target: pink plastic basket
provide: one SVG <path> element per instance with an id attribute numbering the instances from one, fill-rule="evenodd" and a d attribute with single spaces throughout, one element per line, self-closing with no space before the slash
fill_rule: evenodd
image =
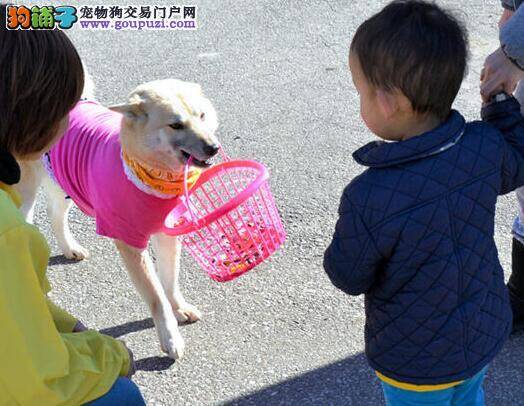
<path id="1" fill-rule="evenodd" d="M 192 256 L 209 275 L 213 279 L 220 282 L 229 281 L 247 272 L 266 259 L 276 251 L 284 241 L 286 236 L 276 205 L 268 184 L 269 175 L 265 166 L 257 162 L 249 160 L 229 160 L 225 156 L 225 161 L 210 168 L 203 173 L 189 192 L 186 186 L 184 196 L 179 199 L 179 203 L 167 217 L 164 226 L 164 232 L 170 235 L 183 235 L 183 244 Z M 190 160 L 185 169 L 186 180 Z"/>

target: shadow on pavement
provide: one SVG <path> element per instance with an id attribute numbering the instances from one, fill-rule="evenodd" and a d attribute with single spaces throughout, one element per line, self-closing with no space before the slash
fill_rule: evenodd
<path id="1" fill-rule="evenodd" d="M 67 258 L 63 255 L 56 255 L 49 258 L 48 266 L 63 265 L 75 264 L 79 262 L 78 261 L 73 259 L 69 259 Z"/>
<path id="2" fill-rule="evenodd" d="M 524 334 L 520 333 L 511 337 L 497 356 L 492 363 L 488 371 L 487 378 L 484 387 L 486 394 L 486 404 L 511 405 L 524 405 Z"/>
<path id="3" fill-rule="evenodd" d="M 314 370 L 286 381 L 265 388 L 257 392 L 223 403 L 225 405 L 356 405 L 360 406 L 367 405 L 383 405 L 382 394 L 378 380 L 372 370 L 368 365 L 364 353 L 359 354 Z"/>
<path id="4" fill-rule="evenodd" d="M 124 324 L 112 327 L 107 328 L 100 330 L 100 333 L 111 336 L 111 337 L 116 338 L 120 337 L 129 333 L 135 332 L 152 328 L 154 327 L 153 318 L 148 318 L 142 320 L 129 322 Z"/>
<path id="5" fill-rule="evenodd" d="M 256 392 L 223 403 L 223 405 L 236 405 L 240 406 L 249 405 L 351 405 L 360 406 L 375 405 L 384 405 L 383 395 L 377 378 L 372 370 L 368 365 L 364 353 L 360 354 L 314 370 L 290 379 L 262 389 Z M 524 394 L 524 388 L 522 384 L 524 380 L 524 334 L 519 334 L 510 338 L 500 353 L 491 364 L 484 386 L 487 404 L 497 404 L 512 405 L 523 404 Z"/>
<path id="6" fill-rule="evenodd" d="M 150 357 L 138 360 L 135 364 L 136 370 L 145 371 L 161 371 L 169 369 L 173 364 L 176 361 L 168 357 L 152 356 L 154 357 Z"/>
<path id="7" fill-rule="evenodd" d="M 121 325 L 106 328 L 98 331 L 101 333 L 116 338 L 120 337 L 127 334 L 144 330 L 149 329 L 154 327 L 154 323 L 152 318 L 149 318 L 141 320 L 128 322 Z M 180 328 L 192 323 L 188 322 L 179 322 L 178 325 Z"/>

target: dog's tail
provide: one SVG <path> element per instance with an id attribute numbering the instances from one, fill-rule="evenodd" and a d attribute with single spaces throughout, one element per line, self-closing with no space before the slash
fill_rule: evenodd
<path id="1" fill-rule="evenodd" d="M 83 65 L 84 75 L 84 87 L 81 98 L 84 99 L 94 99 L 95 97 L 95 86 L 94 82 L 85 65 L 86 64 L 81 64 Z"/>

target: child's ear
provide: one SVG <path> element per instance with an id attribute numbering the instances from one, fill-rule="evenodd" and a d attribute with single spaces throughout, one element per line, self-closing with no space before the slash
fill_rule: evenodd
<path id="1" fill-rule="evenodd" d="M 384 117 L 384 118 L 388 119 L 392 117 L 399 109 L 399 104 L 397 99 L 394 94 L 388 91 L 379 88 L 376 92 L 376 97 L 378 105 Z"/>

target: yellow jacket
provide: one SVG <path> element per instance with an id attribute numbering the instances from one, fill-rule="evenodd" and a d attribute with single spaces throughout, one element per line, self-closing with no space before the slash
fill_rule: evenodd
<path id="1" fill-rule="evenodd" d="M 129 367 L 129 354 L 121 342 L 92 330 L 79 333 L 71 333 L 77 321 L 74 317 L 50 302 L 47 297 L 50 287 L 45 275 L 49 257 L 49 248 L 44 238 L 35 227 L 26 223 L 16 207 L 20 205 L 19 196 L 9 187 L 0 182 L 0 406 L 23 405 L 33 406 L 78 405 L 100 397 L 109 391 L 119 375 L 127 375 Z"/>

